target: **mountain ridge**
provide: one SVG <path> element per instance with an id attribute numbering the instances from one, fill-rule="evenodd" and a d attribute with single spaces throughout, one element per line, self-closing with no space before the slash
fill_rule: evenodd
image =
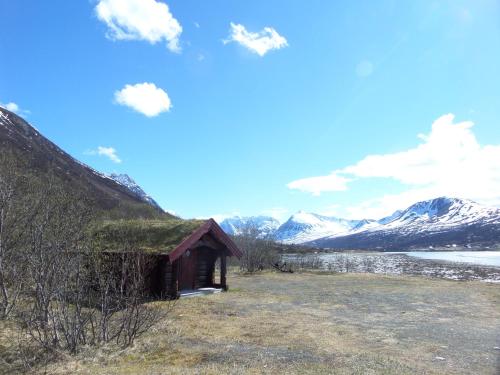
<path id="1" fill-rule="evenodd" d="M 402 210 L 395 211 L 392 215 L 377 220 L 369 219 L 351 220 L 300 211 L 294 214 L 271 234 L 276 241 L 286 244 L 303 244 L 315 247 L 379 249 L 383 248 L 392 249 L 446 245 L 457 242 L 465 246 L 471 243 L 480 243 L 491 244 L 495 242 L 500 242 L 500 209 L 487 207 L 468 199 L 444 197 L 440 197 L 418 202 Z"/>
<path id="2" fill-rule="evenodd" d="M 235 216 L 228 218 L 226 218 L 219 223 L 222 229 L 227 233 L 231 235 L 239 235 L 249 231 L 257 231 L 259 238 L 266 238 L 273 235 L 280 225 L 279 221 L 269 216 L 261 215 L 256 216 Z"/>
<path id="3" fill-rule="evenodd" d="M 34 127 L 18 115 L 0 106 L 0 147 L 3 157 L 8 157 L 10 161 L 19 172 L 23 174 L 31 173 L 40 176 L 46 176 L 52 172 L 69 191 L 79 191 L 91 198 L 97 208 L 106 215 L 119 218 L 138 217 L 151 218 L 166 215 L 170 216 L 152 205 L 136 193 L 104 174 L 97 171 L 76 159 L 44 136 Z"/>
<path id="4" fill-rule="evenodd" d="M 124 186 L 135 194 L 143 200 L 143 201 L 148 203 L 154 207 L 160 210 L 164 211 L 162 207 L 148 194 L 143 190 L 141 186 L 137 184 L 135 180 L 131 178 L 128 174 L 122 174 L 112 173 L 107 175 L 107 176 L 120 184 Z"/>
<path id="5" fill-rule="evenodd" d="M 458 245 L 468 247 L 474 244 L 481 244 L 488 247 L 500 243 L 500 209 L 483 206 L 471 200 L 459 198 L 440 197 L 434 199 L 418 202 L 404 210 L 398 215 L 391 215 L 393 220 L 387 221 L 381 219 L 379 225 L 356 232 L 340 236 L 327 236 L 311 241 L 307 244 L 316 247 L 345 249 L 350 248 L 395 250 L 409 248 L 426 248 L 440 246 Z"/>

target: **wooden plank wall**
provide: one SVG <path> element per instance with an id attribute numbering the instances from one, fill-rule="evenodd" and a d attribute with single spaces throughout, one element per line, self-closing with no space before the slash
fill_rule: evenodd
<path id="1" fill-rule="evenodd" d="M 167 296 L 176 296 L 177 292 L 177 278 L 175 272 L 175 264 L 170 263 L 167 257 L 162 257 L 159 264 L 160 272 L 160 281 L 161 285 L 162 295 Z"/>

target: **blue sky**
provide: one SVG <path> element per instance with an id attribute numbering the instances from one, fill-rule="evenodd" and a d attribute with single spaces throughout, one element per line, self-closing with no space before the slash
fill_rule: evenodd
<path id="1" fill-rule="evenodd" d="M 165 208 L 186 217 L 269 214 L 284 217 L 299 210 L 349 217 L 379 217 L 424 198 L 445 195 L 474 199 L 489 205 L 500 205 L 500 4 L 494 0 L 454 1 L 356 1 L 350 2 L 277 0 L 273 1 L 127 0 L 76 1 L 0 0 L 2 23 L 0 34 L 0 102 L 21 114 L 50 139 L 77 158 L 100 171 L 128 173 Z"/>

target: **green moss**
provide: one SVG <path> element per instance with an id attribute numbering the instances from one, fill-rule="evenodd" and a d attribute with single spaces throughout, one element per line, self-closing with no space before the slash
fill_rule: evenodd
<path id="1" fill-rule="evenodd" d="M 119 252 L 134 252 L 136 251 L 150 253 L 167 254 L 174 250 L 180 243 L 188 237 L 205 222 L 201 220 L 185 220 L 173 218 L 158 220 L 122 220 L 106 221 L 96 226 L 93 230 L 97 248 L 102 251 Z"/>

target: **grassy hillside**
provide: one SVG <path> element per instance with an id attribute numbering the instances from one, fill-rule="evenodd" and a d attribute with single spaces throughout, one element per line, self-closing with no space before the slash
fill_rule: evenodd
<path id="1" fill-rule="evenodd" d="M 9 173 L 13 173 L 24 176 L 29 179 L 45 180 L 49 175 L 69 193 L 86 197 L 103 217 L 112 219 L 119 218 L 160 218 L 172 216 L 161 211 L 142 200 L 128 189 L 76 160 L 42 135 L 34 128 L 19 116 L 0 107 L 0 153 L 2 157 L 0 161 L 0 174 L 7 169 Z"/>

